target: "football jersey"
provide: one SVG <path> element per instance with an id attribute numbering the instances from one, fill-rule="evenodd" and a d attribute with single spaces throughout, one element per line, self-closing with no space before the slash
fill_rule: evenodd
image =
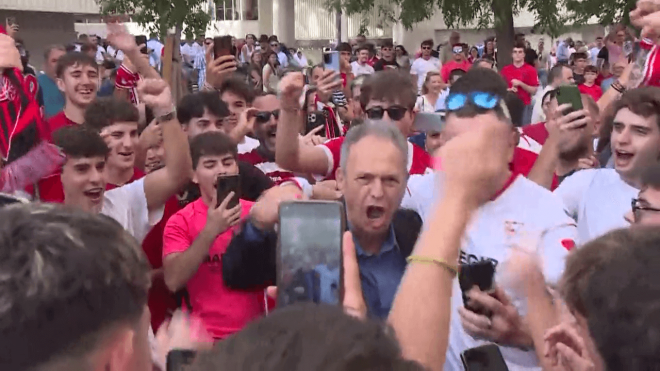
<path id="1" fill-rule="evenodd" d="M 260 147 L 258 147 L 249 152 L 238 155 L 238 159 L 249 163 L 253 165 L 269 177 L 275 184 L 279 184 L 284 181 L 294 177 L 294 173 L 283 169 L 278 166 L 273 158 L 269 160 L 260 149 Z"/>
<path id="2" fill-rule="evenodd" d="M 575 173 L 565 179 L 554 192 L 563 202 L 569 216 L 576 220 L 579 235 L 578 242 L 583 244 L 604 234 L 614 229 L 628 227 L 629 223 L 625 221 L 624 216 L 631 208 L 631 200 L 637 197 L 639 190 L 625 183 L 615 169 L 587 169 Z"/>
<path id="3" fill-rule="evenodd" d="M 129 91 L 129 97 L 131 102 L 135 105 L 139 105 L 139 99 L 137 89 L 137 83 L 141 80 L 141 76 L 137 73 L 132 71 L 126 67 L 123 63 L 117 71 L 115 83 L 115 87 L 121 89 L 125 89 Z"/>
<path id="4" fill-rule="evenodd" d="M 514 246 L 518 244 L 537 253 L 540 258 L 545 278 L 550 283 L 556 283 L 563 272 L 565 257 L 574 246 L 577 235 L 575 223 L 565 212 L 559 199 L 548 190 L 517 174 L 513 174 L 507 185 L 497 197 L 479 208 L 473 216 L 464 236 L 459 258 L 460 264 L 490 261 L 496 266 L 496 278 L 523 317 L 526 313 L 523 296 L 508 286 L 503 278 L 506 271 L 507 260 Z M 458 311 L 463 304 L 462 295 L 458 280 L 454 280 L 451 303 L 452 311 L 450 323 L 449 341 L 444 370 L 453 371 L 463 371 L 460 355 L 465 350 L 490 343 L 483 340 L 475 339 L 464 331 Z M 411 208 L 418 212 L 426 224 L 440 196 L 443 184 L 442 171 L 437 173 L 411 177 L 407 187 L 413 192 L 405 194 L 402 207 Z M 505 346 L 499 347 L 510 370 L 539 369 L 538 360 L 533 350 L 527 351 Z"/>
<path id="5" fill-rule="evenodd" d="M 407 141 L 408 149 L 408 154 L 407 169 L 410 174 L 422 174 L 433 171 L 433 163 L 429 154 L 420 147 Z M 334 180 L 336 171 L 339 166 L 341 155 L 341 147 L 345 138 L 346 137 L 339 137 L 327 141 L 319 146 L 326 152 L 328 160 L 328 170 L 324 176 L 324 180 Z"/>
<path id="6" fill-rule="evenodd" d="M 640 85 L 655 86 L 660 87 L 660 59 L 658 56 L 660 50 L 658 46 L 648 39 L 645 38 L 640 41 L 640 47 L 646 50 L 650 50 L 645 63 L 643 71 L 643 77 L 642 81 Z"/>

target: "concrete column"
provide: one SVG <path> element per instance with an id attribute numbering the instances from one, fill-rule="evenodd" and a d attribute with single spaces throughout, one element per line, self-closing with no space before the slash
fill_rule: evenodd
<path id="1" fill-rule="evenodd" d="M 265 34 L 269 36 L 273 34 L 273 18 L 274 0 L 252 0 L 254 1 L 258 1 L 258 14 L 259 34 Z M 260 35 L 256 35 L 258 39 Z"/>
<path id="2" fill-rule="evenodd" d="M 273 22 L 273 34 L 278 36 L 280 42 L 293 47 L 295 44 L 295 0 L 272 0 Z"/>

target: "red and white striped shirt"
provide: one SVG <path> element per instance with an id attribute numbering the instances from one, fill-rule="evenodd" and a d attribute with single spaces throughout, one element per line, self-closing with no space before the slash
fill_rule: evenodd
<path id="1" fill-rule="evenodd" d="M 281 168 L 275 163 L 274 159 L 270 160 L 261 154 L 259 150 L 260 146 L 248 152 L 238 155 L 238 159 L 249 163 L 256 167 L 269 177 L 275 184 L 279 184 L 295 176 L 293 172 Z"/>
<path id="2" fill-rule="evenodd" d="M 643 73 L 644 73 L 642 83 L 641 81 L 640 86 L 653 86 L 660 87 L 660 49 L 658 45 L 653 43 L 651 40 L 645 38 L 640 41 L 640 47 L 643 49 L 650 50 L 645 63 Z"/>
<path id="3" fill-rule="evenodd" d="M 135 105 L 139 105 L 139 99 L 137 89 L 137 83 L 141 80 L 141 76 L 137 73 L 133 72 L 129 69 L 123 64 L 122 64 L 117 72 L 115 84 L 115 88 L 121 89 L 125 89 L 129 91 L 129 97 L 131 102 Z"/>

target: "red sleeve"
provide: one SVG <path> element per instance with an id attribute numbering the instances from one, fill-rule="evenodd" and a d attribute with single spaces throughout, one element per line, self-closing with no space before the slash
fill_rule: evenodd
<path id="1" fill-rule="evenodd" d="M 443 82 L 447 83 L 448 81 L 449 76 L 450 72 L 447 67 L 448 67 L 448 64 L 446 64 L 442 66 L 441 71 L 440 71 Z"/>
<path id="2" fill-rule="evenodd" d="M 171 216 L 166 225 L 163 234 L 163 253 L 162 251 L 163 260 L 168 255 L 175 253 L 181 253 L 188 249 L 192 244 L 193 240 L 189 233 L 188 223 L 181 211 Z"/>
<path id="3" fill-rule="evenodd" d="M 334 179 L 334 175 L 336 171 L 339 166 L 341 153 L 341 148 L 344 138 L 345 137 L 340 137 L 329 140 L 320 145 L 325 151 L 328 158 L 328 170 L 326 174 L 325 174 L 327 179 Z"/>
<path id="4" fill-rule="evenodd" d="M 115 83 L 115 88 L 126 89 L 130 89 L 135 87 L 137 82 L 135 75 L 129 71 L 122 65 L 117 71 Z"/>
<path id="5" fill-rule="evenodd" d="M 523 76 L 526 81 L 522 81 L 526 84 L 533 87 L 538 87 L 539 85 L 538 74 L 537 70 L 533 67 L 529 65 L 527 65 L 528 69 L 527 67 L 528 72 Z"/>
<path id="6" fill-rule="evenodd" d="M 579 83 L 578 88 L 581 94 L 589 94 L 588 89 L 584 84 L 580 84 Z"/>

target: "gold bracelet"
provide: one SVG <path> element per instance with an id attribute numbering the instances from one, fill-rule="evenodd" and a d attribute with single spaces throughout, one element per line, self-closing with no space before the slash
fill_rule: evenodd
<path id="1" fill-rule="evenodd" d="M 458 272 L 458 265 L 453 265 L 443 260 L 434 258 L 415 255 L 411 255 L 405 260 L 409 263 L 413 262 L 424 263 L 430 263 L 435 264 L 445 269 L 450 272 L 453 276 L 457 276 Z"/>

